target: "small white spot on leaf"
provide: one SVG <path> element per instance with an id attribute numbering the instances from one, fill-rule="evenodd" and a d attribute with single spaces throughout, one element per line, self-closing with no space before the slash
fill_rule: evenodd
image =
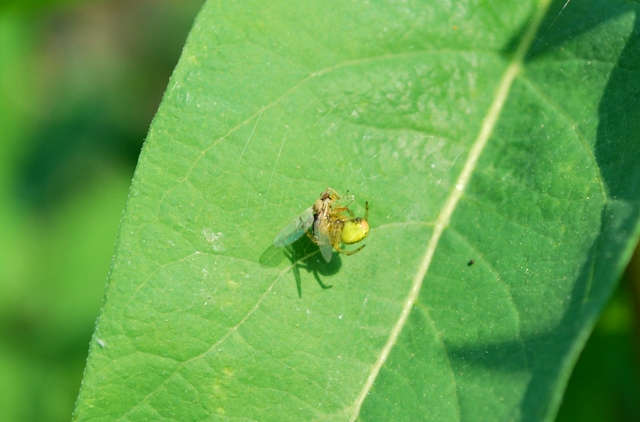
<path id="1" fill-rule="evenodd" d="M 224 234 L 219 232 L 215 232 L 209 229 L 202 229 L 202 233 L 205 237 L 208 243 L 210 243 L 212 247 L 215 252 L 225 252 L 226 248 L 221 240 L 224 238 Z"/>

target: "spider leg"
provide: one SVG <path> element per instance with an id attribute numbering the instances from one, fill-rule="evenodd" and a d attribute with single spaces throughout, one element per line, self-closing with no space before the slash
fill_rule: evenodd
<path id="1" fill-rule="evenodd" d="M 339 214 L 343 212 L 347 212 L 350 216 L 352 218 L 356 217 L 355 216 L 354 214 L 348 207 L 344 206 L 340 206 L 332 208 L 332 214 Z"/>
<path id="2" fill-rule="evenodd" d="M 366 245 L 363 245 L 359 247 L 359 248 L 352 251 L 348 251 L 343 249 L 339 247 L 336 247 L 334 246 L 336 250 L 340 253 L 342 253 L 348 256 L 350 256 L 358 252 L 363 249 Z"/>

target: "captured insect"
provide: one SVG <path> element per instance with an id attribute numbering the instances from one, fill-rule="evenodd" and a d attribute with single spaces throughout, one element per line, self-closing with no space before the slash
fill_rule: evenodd
<path id="1" fill-rule="evenodd" d="M 277 235 L 274 240 L 274 246 L 279 247 L 286 246 L 296 241 L 306 233 L 313 242 L 318 245 L 323 256 L 327 263 L 331 261 L 333 249 L 347 255 L 352 255 L 363 249 L 364 245 L 353 251 L 342 250 L 341 244 L 355 244 L 366 238 L 369 232 L 368 217 L 368 201 L 366 205 L 364 217 L 356 217 L 348 207 L 354 199 L 352 195 L 343 198 L 334 189 L 326 188 L 312 206 L 302 212 Z M 339 204 L 342 199 L 350 200 L 348 204 L 344 205 Z"/>
<path id="2" fill-rule="evenodd" d="M 300 238 L 307 230 L 313 226 L 316 218 L 324 219 L 326 214 L 332 203 L 336 201 L 339 197 L 333 189 L 327 188 L 315 202 L 313 206 L 306 209 L 301 213 L 291 222 L 280 231 L 274 240 L 274 246 L 279 247 L 287 246 Z"/>

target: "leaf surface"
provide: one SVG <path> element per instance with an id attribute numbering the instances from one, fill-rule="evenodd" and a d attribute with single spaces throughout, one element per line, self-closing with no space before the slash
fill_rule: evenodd
<path id="1" fill-rule="evenodd" d="M 103 312 L 98 322 L 75 416 L 77 420 L 484 420 L 552 420 L 572 366 L 638 237 L 640 133 L 637 98 L 640 91 L 637 2 L 595 1 L 564 2 L 430 2 L 208 2 L 199 15 L 143 149 L 120 234 Z M 288 249 L 271 247 L 276 234 L 314 201 L 326 187 L 356 194 L 351 209 L 360 216 L 369 201 L 371 232 L 362 251 L 351 257 L 335 255 L 329 266 L 305 237 Z"/>

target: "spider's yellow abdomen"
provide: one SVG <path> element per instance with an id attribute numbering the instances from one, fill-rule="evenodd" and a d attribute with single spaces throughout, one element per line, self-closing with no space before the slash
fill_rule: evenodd
<path id="1" fill-rule="evenodd" d="M 341 237 L 342 243 L 347 244 L 352 244 L 357 243 L 364 239 L 368 235 L 369 231 L 369 227 L 368 223 L 365 219 L 359 218 L 354 218 L 356 219 L 346 221 L 342 230 Z"/>

